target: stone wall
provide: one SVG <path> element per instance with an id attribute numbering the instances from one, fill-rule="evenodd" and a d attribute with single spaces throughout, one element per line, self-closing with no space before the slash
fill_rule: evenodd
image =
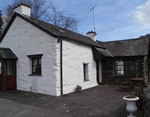
<path id="1" fill-rule="evenodd" d="M 16 18 L 7 33 L 0 45 L 0 47 L 4 47 L 9 48 L 15 53 L 18 58 L 17 65 L 17 89 L 26 91 L 30 91 L 40 93 L 52 95 L 57 95 L 56 92 L 56 77 L 60 77 L 61 76 L 56 76 L 57 72 L 59 72 L 59 64 L 57 64 L 56 59 L 56 51 L 59 50 L 59 43 L 57 43 L 57 39 L 49 35 L 31 24 L 27 22 L 19 17 L 16 17 Z M 31 59 L 28 58 L 27 55 L 35 55 L 38 54 L 43 54 L 41 61 L 42 63 L 42 75 L 40 76 L 29 76 L 30 73 L 31 75 Z"/>
<path id="2" fill-rule="evenodd" d="M 97 76 L 96 63 L 94 59 L 93 60 L 93 55 L 92 48 L 89 46 L 85 45 L 72 41 L 66 41 L 64 39 L 62 43 L 63 47 L 63 58 L 62 56 L 63 62 L 63 90 L 64 94 L 71 93 L 69 92 L 74 92 L 77 85 L 79 85 L 83 88 L 81 89 L 85 89 L 96 86 L 98 85 L 97 80 Z M 88 64 L 88 73 L 89 81 L 84 81 L 84 75 L 83 77 L 84 72 L 83 69 L 83 65 L 84 63 Z M 57 82 L 57 94 L 60 94 L 60 83 L 58 79 Z M 100 78 L 102 78 L 101 76 L 100 74 Z"/>
<path id="3" fill-rule="evenodd" d="M 115 68 L 113 61 L 115 60 L 112 60 L 117 58 L 104 58 L 102 61 L 102 70 L 103 84 L 110 84 L 114 83 L 115 80 L 125 80 L 129 78 L 130 78 L 130 76 L 126 77 L 125 76 L 115 77 L 115 72 L 114 68 L 115 70 L 114 66 Z M 144 57 L 138 57 L 134 58 L 130 58 L 135 60 L 135 77 L 144 77 L 144 70 L 145 72 L 144 67 Z M 125 59 L 127 58 L 123 58 L 121 59 Z"/>
<path id="4" fill-rule="evenodd" d="M 114 75 L 113 70 L 113 58 L 106 58 L 102 60 L 102 74 L 103 82 L 101 83 L 106 84 L 110 84 L 114 82 L 114 77 L 113 73 Z"/>

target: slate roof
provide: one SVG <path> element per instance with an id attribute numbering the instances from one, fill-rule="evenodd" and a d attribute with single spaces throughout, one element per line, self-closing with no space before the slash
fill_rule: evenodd
<path id="1" fill-rule="evenodd" d="M 0 58 L 3 59 L 18 59 L 16 55 L 15 55 L 11 49 L 7 48 L 0 48 Z"/>
<path id="2" fill-rule="evenodd" d="M 75 32 L 62 28 L 55 25 L 50 24 L 42 21 L 31 18 L 25 15 L 17 14 L 19 13 L 14 13 L 14 14 L 9 23 L 6 30 L 4 32 L 1 38 L 1 42 L 2 40 L 7 32 L 7 31 L 11 25 L 16 16 L 18 16 L 23 19 L 44 31 L 45 32 L 55 37 L 61 38 L 62 39 L 66 39 L 66 40 L 79 42 L 79 43 L 88 45 L 93 47 L 104 48 L 104 47 L 99 44 L 95 41 L 89 38 L 88 37 Z"/>
<path id="3" fill-rule="evenodd" d="M 113 41 L 106 42 L 96 41 L 100 44 L 108 49 L 111 54 L 115 57 L 116 55 L 116 57 L 119 56 L 141 56 L 148 55 L 149 47 L 149 43 L 150 35 L 145 35 L 147 36 L 142 36 L 138 38 L 125 40 Z"/>
<path id="4" fill-rule="evenodd" d="M 104 56 L 107 57 L 113 57 L 113 56 L 108 50 L 108 49 L 95 48 Z"/>

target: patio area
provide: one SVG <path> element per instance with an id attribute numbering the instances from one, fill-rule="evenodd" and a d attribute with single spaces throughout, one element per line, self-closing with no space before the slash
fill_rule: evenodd
<path id="1" fill-rule="evenodd" d="M 51 96 L 40 94 L 30 92 L 18 91 L 10 91 L 3 93 L 2 91 L 0 94 L 0 98 L 3 98 L 8 99 L 12 101 L 18 102 L 20 103 L 34 106 L 51 110 L 51 111 L 70 115 L 74 117 L 126 117 L 128 113 L 127 114 L 126 108 L 125 110 L 126 104 L 124 100 L 123 101 L 123 96 L 128 95 L 132 93 L 132 90 L 129 91 L 121 89 L 119 85 L 99 85 L 99 86 L 89 89 L 83 91 L 79 93 L 73 93 L 66 95 L 58 97 Z M 137 111 L 137 117 L 141 117 L 141 111 Z"/>

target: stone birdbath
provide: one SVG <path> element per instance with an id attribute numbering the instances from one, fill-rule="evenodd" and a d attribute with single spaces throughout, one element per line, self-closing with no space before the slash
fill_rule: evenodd
<path id="1" fill-rule="evenodd" d="M 134 113 L 137 111 L 136 102 L 138 99 L 139 101 L 139 97 L 130 95 L 131 96 L 125 96 L 124 95 L 123 100 L 125 100 L 127 104 L 126 109 L 126 110 L 131 114 L 126 117 L 137 117 L 133 115 L 135 114 Z"/>

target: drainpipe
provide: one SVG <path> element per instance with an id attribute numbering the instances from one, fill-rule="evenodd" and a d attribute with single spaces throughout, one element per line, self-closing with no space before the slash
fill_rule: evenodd
<path id="1" fill-rule="evenodd" d="M 63 95 L 63 60 L 62 56 L 63 52 L 63 48 L 62 45 L 63 47 L 62 43 L 62 39 L 59 38 L 60 42 L 60 83 L 61 91 L 61 95 Z"/>

